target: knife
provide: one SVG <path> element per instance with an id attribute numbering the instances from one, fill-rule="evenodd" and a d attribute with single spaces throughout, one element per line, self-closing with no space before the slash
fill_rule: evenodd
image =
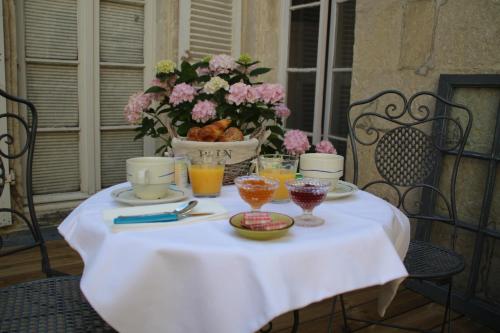
<path id="1" fill-rule="evenodd" d="M 212 215 L 215 213 L 209 212 L 202 212 L 196 213 L 180 214 L 170 212 L 166 213 L 161 213 L 141 215 L 125 216 L 119 216 L 113 219 L 113 224 L 128 224 L 145 223 L 168 222 L 174 222 L 186 217 L 205 216 Z"/>

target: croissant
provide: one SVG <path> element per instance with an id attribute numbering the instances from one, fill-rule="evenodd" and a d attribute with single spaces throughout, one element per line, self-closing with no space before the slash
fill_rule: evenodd
<path id="1" fill-rule="evenodd" d="M 217 121 L 211 124 L 216 126 L 222 130 L 224 131 L 225 130 L 228 128 L 231 122 L 231 120 L 229 119 L 223 119 L 218 121 Z M 210 126 L 209 124 L 208 126 Z"/>
<path id="2" fill-rule="evenodd" d="M 187 139 L 193 141 L 200 141 L 199 135 L 199 131 L 202 129 L 199 127 L 193 127 L 189 129 L 187 133 Z"/>
<path id="3" fill-rule="evenodd" d="M 232 121 L 228 119 L 224 119 L 215 122 L 209 125 L 207 125 L 201 128 L 198 133 L 198 137 L 200 141 L 211 142 L 218 141 L 216 140 L 224 134 L 224 130 L 228 127 L 231 122 Z"/>
<path id="4" fill-rule="evenodd" d="M 221 129 L 215 125 L 211 124 L 203 127 L 199 130 L 198 135 L 200 141 L 211 142 L 212 142 L 216 141 L 219 137 L 223 135 L 224 131 L 225 130 Z"/>
<path id="5" fill-rule="evenodd" d="M 218 138 L 218 141 L 223 142 L 242 141 L 243 141 L 244 137 L 242 131 L 235 127 L 231 127 L 226 130 L 222 136 Z"/>

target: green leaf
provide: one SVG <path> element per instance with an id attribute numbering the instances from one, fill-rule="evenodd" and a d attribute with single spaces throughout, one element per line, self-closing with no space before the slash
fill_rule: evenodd
<path id="1" fill-rule="evenodd" d="M 268 72 L 272 69 L 271 68 L 267 68 L 261 67 L 263 68 L 257 68 L 251 71 L 249 75 L 252 76 L 256 76 L 267 73 Z"/>
<path id="2" fill-rule="evenodd" d="M 146 133 L 141 131 L 142 132 L 137 133 L 134 138 L 134 141 L 140 139 L 144 137 Z"/>
<path id="3" fill-rule="evenodd" d="M 177 133 L 181 136 L 186 136 L 188 131 L 192 126 L 188 122 L 184 122 L 179 126 L 177 128 Z"/>
<path id="4" fill-rule="evenodd" d="M 193 81 L 198 77 L 195 68 L 190 64 L 186 61 L 183 61 L 181 65 L 181 69 L 180 76 L 178 81 L 182 82 L 189 83 Z"/>
<path id="5" fill-rule="evenodd" d="M 165 151 L 166 151 L 167 147 L 167 145 L 164 145 L 160 146 L 160 147 L 156 149 L 155 154 L 163 156 Z"/>
<path id="6" fill-rule="evenodd" d="M 143 93 L 147 94 L 145 93 L 159 93 L 167 91 L 163 88 L 158 86 L 153 86 L 149 88 Z"/>

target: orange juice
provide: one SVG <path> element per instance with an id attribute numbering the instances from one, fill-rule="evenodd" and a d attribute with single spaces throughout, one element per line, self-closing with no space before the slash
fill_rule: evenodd
<path id="1" fill-rule="evenodd" d="M 285 184 L 289 180 L 295 180 L 295 172 L 296 171 L 282 168 L 266 168 L 259 171 L 260 176 L 272 179 L 279 181 L 279 186 L 275 193 L 274 192 L 273 201 L 285 201 L 289 200 L 289 194 Z"/>
<path id="2" fill-rule="evenodd" d="M 190 180 L 192 187 L 193 195 L 198 196 L 219 196 L 223 180 L 224 170 L 224 165 L 191 165 L 189 168 L 189 174 Z"/>

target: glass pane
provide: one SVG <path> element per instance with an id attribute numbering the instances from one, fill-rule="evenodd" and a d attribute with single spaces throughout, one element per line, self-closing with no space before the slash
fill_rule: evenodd
<path id="1" fill-rule="evenodd" d="M 125 162 L 128 158 L 143 156 L 143 140 L 133 140 L 133 139 L 137 132 L 131 130 L 127 131 L 101 131 L 101 183 L 102 187 L 106 187 L 126 181 Z"/>
<path id="2" fill-rule="evenodd" d="M 500 306 L 500 281 L 498 278 L 500 275 L 500 247 L 499 240 L 488 237 L 484 239 L 483 248 L 483 252 L 481 260 L 481 265 L 479 269 L 478 284 L 476 290 L 476 296 L 496 306 Z"/>
<path id="3" fill-rule="evenodd" d="M 352 67 L 355 20 L 355 1 L 349 1 L 347 2 L 339 3 L 337 9 L 337 34 L 335 44 L 335 62 L 334 66 L 337 67 L 351 68 Z"/>
<path id="4" fill-rule="evenodd" d="M 346 150 L 347 142 L 342 140 L 333 139 L 329 139 L 329 140 L 334 146 L 336 150 L 338 155 L 346 156 Z"/>
<path id="5" fill-rule="evenodd" d="M 292 0 L 292 6 L 300 5 L 305 4 L 317 2 L 319 3 L 319 0 Z"/>
<path id="6" fill-rule="evenodd" d="M 474 117 L 471 131 L 465 149 L 483 153 L 490 153 L 493 141 L 497 114 L 500 103 L 500 90 L 497 88 L 458 88 L 454 90 L 453 102 L 465 105 L 470 109 Z"/>
<path id="7" fill-rule="evenodd" d="M 488 222 L 488 228 L 495 230 L 500 230 L 500 164 L 497 162 L 496 170 L 495 183 L 494 187 L 490 211 Z"/>
<path id="8" fill-rule="evenodd" d="M 288 128 L 300 129 L 305 131 L 312 132 L 313 130 L 315 95 L 315 83 L 316 75 L 313 71 L 312 73 L 288 73 L 288 91 L 287 104 L 291 111 L 291 116 L 287 119 L 286 126 Z"/>
<path id="9" fill-rule="evenodd" d="M 351 76 L 351 72 L 337 72 L 333 74 L 333 83 L 331 115 L 330 134 L 342 137 L 347 137 L 348 133 L 347 114 L 347 110 L 350 103 Z"/>
<path id="10" fill-rule="evenodd" d="M 457 212 L 459 220 L 470 224 L 477 225 L 480 217 L 483 198 L 485 193 L 486 179 L 488 168 L 488 163 L 484 161 L 470 158 L 462 158 L 457 176 L 456 187 L 456 196 Z M 455 155 L 444 157 L 439 187 L 449 201 L 451 173 L 453 168 L 453 164 L 455 160 Z M 440 199 L 436 204 L 437 213 L 443 216 L 449 216 L 446 206 Z"/>
<path id="11" fill-rule="evenodd" d="M 455 251 L 463 256 L 465 260 L 465 270 L 453 278 L 453 287 L 454 291 L 463 294 L 466 289 L 473 259 L 474 248 L 476 233 L 460 229 L 457 229 L 457 237 L 455 245 Z M 453 227 L 444 223 L 434 222 L 432 226 L 432 232 L 431 239 L 432 243 L 449 249 L 451 245 L 451 239 L 453 232 Z"/>
<path id="12" fill-rule="evenodd" d="M 316 67 L 318 43 L 319 17 L 320 11 L 319 6 L 292 11 L 291 18 L 289 52 L 289 68 L 312 68 Z"/>

